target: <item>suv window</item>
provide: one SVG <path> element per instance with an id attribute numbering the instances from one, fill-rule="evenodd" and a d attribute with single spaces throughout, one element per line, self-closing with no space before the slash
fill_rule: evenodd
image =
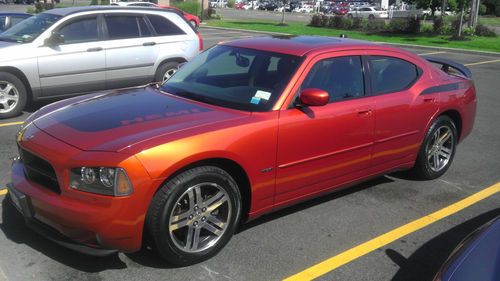
<path id="1" fill-rule="evenodd" d="M 170 35 L 181 35 L 185 34 L 183 31 L 169 20 L 162 16 L 156 15 L 147 15 L 147 16 L 154 28 L 157 34 L 161 36 Z"/>
<path id="2" fill-rule="evenodd" d="M 418 69 L 414 64 L 398 58 L 382 56 L 369 56 L 368 61 L 370 70 L 373 95 L 402 91 L 410 87 L 417 79 L 419 75 Z"/>
<path id="3" fill-rule="evenodd" d="M 85 18 L 78 19 L 69 23 L 65 25 L 59 29 L 59 33 L 64 36 L 64 43 L 67 44 L 95 41 L 98 41 L 97 18 L 95 17 L 87 17 Z"/>
<path id="4" fill-rule="evenodd" d="M 0 31 L 3 31 L 5 28 L 6 21 L 6 17 L 4 16 L 0 16 Z"/>
<path id="5" fill-rule="evenodd" d="M 108 36 L 110 40 L 117 39 L 136 38 L 140 37 L 140 33 L 137 18 L 137 16 L 119 15 L 106 15 L 105 20 L 108 32 Z"/>
<path id="6" fill-rule="evenodd" d="M 344 57 L 337 57 L 320 61 L 315 64 L 302 84 L 300 89 L 315 88 L 322 89 L 329 93 L 330 98 L 330 102 L 340 101 L 347 99 L 360 97 L 364 96 L 364 82 L 361 58 L 358 56 L 348 56 Z"/>

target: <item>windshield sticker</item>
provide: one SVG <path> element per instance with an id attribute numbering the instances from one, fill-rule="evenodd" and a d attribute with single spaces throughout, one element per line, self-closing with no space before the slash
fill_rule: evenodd
<path id="1" fill-rule="evenodd" d="M 254 97 L 261 98 L 259 99 L 269 100 L 271 95 L 271 92 L 270 92 L 259 90 L 258 89 Z"/>
<path id="2" fill-rule="evenodd" d="M 255 96 L 253 97 L 252 97 L 250 102 L 251 104 L 255 104 L 258 105 L 260 101 L 260 98 Z"/>

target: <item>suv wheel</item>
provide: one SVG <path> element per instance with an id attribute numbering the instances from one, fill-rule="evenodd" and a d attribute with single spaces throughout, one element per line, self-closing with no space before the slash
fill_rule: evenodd
<path id="1" fill-rule="evenodd" d="M 4 72 L 0 72 L 0 119 L 12 117 L 20 114 L 22 110 L 26 104 L 27 98 L 27 93 L 26 88 L 21 80 L 14 75 L 9 73 Z"/>
<path id="2" fill-rule="evenodd" d="M 210 166 L 204 166 L 187 170 L 165 183 L 155 195 L 150 206 L 147 217 L 147 224 L 154 241 L 156 249 L 163 258 L 173 264 L 184 266 L 203 261 L 217 254 L 231 238 L 239 220 L 241 207 L 241 197 L 236 183 L 228 173 L 218 167 Z"/>
<path id="3" fill-rule="evenodd" d="M 178 69 L 179 63 L 177 62 L 167 62 L 159 66 L 155 75 L 155 81 L 163 83 L 164 82 L 170 78 Z"/>

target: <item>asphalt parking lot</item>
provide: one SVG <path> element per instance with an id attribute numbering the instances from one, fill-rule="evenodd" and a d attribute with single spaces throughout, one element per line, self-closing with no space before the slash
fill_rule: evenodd
<path id="1" fill-rule="evenodd" d="M 431 181 L 415 181 L 402 174 L 393 174 L 265 216 L 240 227 L 238 232 L 220 254 L 205 262 L 190 267 L 176 268 L 164 263 L 155 253 L 146 250 L 135 254 L 121 254 L 100 258 L 90 257 L 78 254 L 47 241 L 25 227 L 20 216 L 5 199 L 5 191 L 0 191 L 0 281 L 7 280 L 281 280 L 291 276 L 290 280 L 305 280 L 315 276 L 319 280 L 430 280 L 453 249 L 468 233 L 500 214 L 500 183 L 500 129 L 500 97 L 498 91 L 500 68 L 500 56 L 456 52 L 447 50 L 429 50 L 406 48 L 416 53 L 444 57 L 468 65 L 472 71 L 478 93 L 479 104 L 473 133 L 459 146 L 453 165 L 442 178 Z M 0 121 L 0 190 L 9 182 L 10 158 L 17 156 L 14 137 L 20 123 L 33 111 L 47 103 L 43 102 L 35 105 L 18 117 Z M 221 41 L 260 35 L 256 33 L 206 28 L 202 27 L 201 31 L 206 48 Z M 470 206 L 462 202 L 443 218 L 433 213 L 483 190 L 482 197 L 469 201 Z M 425 217 L 432 224 L 414 223 L 412 228 L 405 225 Z M 374 243 L 362 244 L 375 238 Z M 393 230 L 403 226 L 398 233 Z"/>

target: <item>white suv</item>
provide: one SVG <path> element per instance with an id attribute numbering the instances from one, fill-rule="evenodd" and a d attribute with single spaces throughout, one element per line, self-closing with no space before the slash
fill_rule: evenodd
<path id="1" fill-rule="evenodd" d="M 203 48 L 201 37 L 184 18 L 175 11 L 136 7 L 89 6 L 57 9 L 50 10 L 32 17 L 0 34 L 0 118 L 6 118 L 19 114 L 28 101 L 58 96 L 70 96 L 92 91 L 135 86 L 168 79 L 177 69 L 179 63 L 186 62 L 198 54 Z"/>

